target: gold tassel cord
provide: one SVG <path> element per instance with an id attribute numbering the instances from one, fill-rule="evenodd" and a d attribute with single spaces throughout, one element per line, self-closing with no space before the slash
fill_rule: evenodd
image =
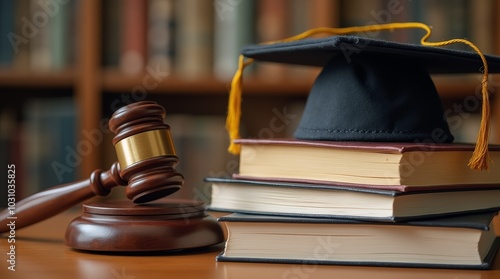
<path id="1" fill-rule="evenodd" d="M 228 112 L 226 120 L 226 129 L 229 133 L 230 143 L 228 150 L 231 154 L 235 154 L 235 155 L 240 153 L 240 145 L 234 144 L 234 139 L 240 138 L 239 131 L 240 122 L 241 116 L 241 111 L 242 79 L 243 71 L 246 66 L 251 64 L 254 61 L 251 58 L 246 60 L 244 56 L 240 54 L 238 64 L 238 68 L 232 80 L 231 85 L 228 104 Z"/>
<path id="2" fill-rule="evenodd" d="M 398 28 L 410 28 L 412 27 L 425 29 L 427 33 L 421 38 L 421 44 L 425 46 L 437 47 L 460 43 L 468 45 L 471 48 L 480 56 L 483 64 L 483 74 L 481 84 L 481 92 L 483 100 L 480 126 L 477 137 L 475 148 L 468 164 L 469 167 L 474 170 L 488 170 L 490 159 L 488 151 L 488 147 L 490 127 L 490 107 L 488 87 L 488 65 L 485 57 L 481 50 L 470 41 L 463 39 L 454 39 L 437 42 L 427 42 L 427 40 L 431 34 L 431 30 L 427 25 L 420 23 L 394 23 L 394 25 L 402 25 Z"/>
<path id="3" fill-rule="evenodd" d="M 490 107 L 488 90 L 488 67 L 486 59 L 480 49 L 471 42 L 465 39 L 454 39 L 436 42 L 428 42 L 427 40 L 431 35 L 431 29 L 428 25 L 418 22 L 406 22 L 404 23 L 392 23 L 376 25 L 360 26 L 341 28 L 322 27 L 311 29 L 297 35 L 287 38 L 279 40 L 265 42 L 261 44 L 270 44 L 295 41 L 311 37 L 319 34 L 340 35 L 374 31 L 417 28 L 425 30 L 426 34 L 421 39 L 421 45 L 426 46 L 437 47 L 460 43 L 465 44 L 473 49 L 481 58 L 483 65 L 483 74 L 481 86 L 481 91 L 483 100 L 482 107 L 482 116 L 474 151 L 468 165 L 472 170 L 487 170 L 490 159 L 488 152 Z M 239 60 L 238 67 L 232 80 L 230 89 L 226 125 L 230 140 L 229 152 L 236 155 L 240 153 L 240 146 L 234 143 L 234 140 L 240 138 L 239 129 L 241 114 L 241 102 L 243 71 L 245 67 L 253 63 L 253 59 L 246 59 L 243 55 L 239 55 Z"/>

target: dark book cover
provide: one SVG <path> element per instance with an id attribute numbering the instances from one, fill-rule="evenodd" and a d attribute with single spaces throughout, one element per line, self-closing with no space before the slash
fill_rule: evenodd
<path id="1" fill-rule="evenodd" d="M 419 191 L 400 191 L 393 189 L 388 190 L 383 187 L 367 187 L 354 185 L 338 184 L 329 184 L 307 183 L 252 179 L 238 179 L 223 177 L 207 177 L 203 180 L 209 183 L 216 184 L 220 183 L 230 185 L 229 187 L 275 187 L 283 189 L 287 191 L 299 191 L 302 189 L 316 189 L 322 191 L 326 190 L 331 191 L 332 199 L 336 198 L 335 191 L 357 193 L 367 198 L 373 197 L 378 199 L 380 196 L 384 196 L 394 200 L 402 196 L 412 196 L 422 195 L 422 199 L 426 199 L 426 194 L 454 193 L 455 192 L 462 193 L 482 191 L 488 191 L 489 195 L 493 195 L 498 194 L 499 185 L 493 186 L 486 186 L 470 187 L 462 189 L 455 189 L 445 188 L 439 191 L 431 190 L 427 187 Z M 398 212 L 394 212 L 393 215 L 381 217 L 374 216 L 327 214 L 317 214 L 289 212 L 280 212 L 261 210 L 257 210 L 258 206 L 256 203 L 253 210 L 237 209 L 231 209 L 209 205 L 209 209 L 213 211 L 246 213 L 272 216 L 274 215 L 296 217 L 333 218 L 386 222 L 399 222 L 411 220 L 427 219 L 433 217 L 451 216 L 461 214 L 466 211 L 469 213 L 474 212 L 480 212 L 500 210 L 500 200 L 496 205 L 486 206 L 483 201 L 478 208 L 466 207 L 455 210 L 447 210 L 433 213 L 417 214 L 409 216 L 400 216 Z M 324 196 L 330 193 L 323 192 Z"/>
<path id="2" fill-rule="evenodd" d="M 500 189 L 500 183 L 494 184 L 479 184 L 475 185 L 469 184 L 447 184 L 427 186 L 413 185 L 391 185 L 369 184 L 365 184 L 342 182 L 320 180 L 308 179 L 286 178 L 263 177 L 259 177 L 242 175 L 238 173 L 232 174 L 232 178 L 239 180 L 252 180 L 266 182 L 283 183 L 312 184 L 321 185 L 325 187 L 341 187 L 370 190 L 378 192 L 383 191 L 394 191 L 402 193 L 424 192 L 435 191 L 473 190 L 484 189 Z"/>
<path id="3" fill-rule="evenodd" d="M 485 212 L 458 215 L 454 216 L 443 216 L 411 221 L 407 221 L 400 223 L 384 223 L 342 218 L 314 218 L 300 217 L 272 216 L 234 213 L 229 215 L 220 217 L 217 221 L 224 222 L 248 222 L 271 223 L 300 223 L 323 224 L 368 224 L 394 226 L 417 226 L 436 227 L 459 228 L 464 228 L 482 230 L 486 231 L 490 229 L 490 224 L 493 219 L 493 217 L 497 215 L 497 211 L 491 211 Z"/>
<path id="4" fill-rule="evenodd" d="M 491 269 L 494 260 L 500 243 L 500 238 L 497 238 L 489 251 L 482 264 L 478 265 L 459 265 L 437 264 L 401 263 L 391 262 L 366 262 L 344 261 L 322 261 L 306 260 L 284 259 L 247 258 L 225 257 L 222 251 L 216 258 L 216 261 L 223 262 L 237 262 L 260 263 L 294 264 L 326 265 L 335 265 L 358 266 L 396 267 L 417 268 L 455 269 L 471 269 L 486 270 Z"/>
<path id="5" fill-rule="evenodd" d="M 230 215 L 219 217 L 218 222 L 252 222 L 265 225 L 267 223 L 289 223 L 324 224 L 384 224 L 388 226 L 416 226 L 433 227 L 462 228 L 487 231 L 492 230 L 490 223 L 497 212 L 486 212 L 482 213 L 475 213 L 449 217 L 428 218 L 424 220 L 410 221 L 403 223 L 385 223 L 371 222 L 348 219 L 330 219 L 289 217 L 271 216 L 244 214 L 235 213 Z M 347 265 L 370 266 L 399 267 L 436 268 L 469 269 L 490 269 L 500 243 L 500 238 L 496 237 L 489 249 L 488 253 L 481 264 L 467 265 L 469 264 L 443 264 L 421 263 L 391 262 L 353 261 L 325 260 L 319 260 L 275 258 L 237 257 L 227 257 L 223 252 L 217 256 L 216 261 L 245 262 L 268 263 L 314 264 L 329 265 Z"/>

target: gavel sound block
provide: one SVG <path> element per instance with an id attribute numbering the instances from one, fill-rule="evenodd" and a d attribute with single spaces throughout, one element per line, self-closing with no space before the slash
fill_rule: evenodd
<path id="1" fill-rule="evenodd" d="M 65 243 L 70 247 L 77 249 L 96 251 L 125 252 L 144 251 L 159 251 L 201 247 L 213 245 L 223 241 L 223 233 L 216 220 L 206 214 L 203 202 L 164 199 L 160 202 L 150 203 L 173 193 L 180 189 L 184 181 L 183 176 L 174 169 L 178 161 L 170 134 L 170 127 L 163 122 L 166 110 L 154 102 L 144 101 L 125 106 L 115 112 L 109 122 L 110 129 L 115 135 L 113 141 L 119 161 L 114 163 L 108 171 L 95 170 L 88 180 L 57 186 L 24 199 L 16 204 L 15 218 L 16 230 L 53 216 L 96 195 L 106 196 L 114 186 L 126 186 L 126 195 L 129 200 L 84 204 L 82 215 L 71 222 L 67 228 Z M 8 225 L 13 214 L 6 209 L 0 213 L 0 233 L 6 232 L 10 229 Z"/>
<path id="2" fill-rule="evenodd" d="M 206 214 L 204 204 L 200 202 L 175 200 L 136 205 L 127 200 L 117 200 L 83 205 L 83 214 L 72 221 L 66 231 L 65 244 L 70 247 L 81 250 L 97 251 L 128 252 L 167 251 L 210 246 L 224 241 L 221 229 L 215 220 Z"/>

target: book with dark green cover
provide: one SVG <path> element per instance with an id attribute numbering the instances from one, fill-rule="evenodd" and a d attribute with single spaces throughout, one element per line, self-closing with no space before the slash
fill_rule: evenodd
<path id="1" fill-rule="evenodd" d="M 489 269 L 497 251 L 499 240 L 495 234 L 492 220 L 497 212 L 489 212 L 430 219 L 400 223 L 363 222 L 358 220 L 339 219 L 303 218 L 243 214 L 232 214 L 218 219 L 227 225 L 228 235 L 224 251 L 217 257 L 218 261 L 255 262 L 311 264 L 354 265 L 440 268 L 475 269 Z"/>
<path id="2" fill-rule="evenodd" d="M 16 37 L 14 26 L 14 14 L 12 11 L 14 10 L 15 2 L 11 0 L 0 1 L 0 34 L 2 34 L 2 40 L 0 40 L 0 67 L 8 67 L 12 66 L 12 64 L 17 46 L 19 43 L 19 36 Z"/>
<path id="3" fill-rule="evenodd" d="M 416 191 L 405 192 L 401 191 L 381 189 L 373 187 L 359 187 L 351 185 L 337 184 L 325 184 L 254 180 L 209 177 L 204 180 L 212 185 L 210 210 L 218 211 L 302 217 L 343 218 L 397 222 L 405 220 L 430 218 L 430 216 L 458 214 L 473 211 L 500 210 L 500 184 L 495 188 L 490 187 L 484 188 L 476 186 L 465 189 L 459 189 Z"/>

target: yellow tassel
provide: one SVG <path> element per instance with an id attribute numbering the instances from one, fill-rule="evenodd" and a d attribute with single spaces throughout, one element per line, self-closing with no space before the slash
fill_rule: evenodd
<path id="1" fill-rule="evenodd" d="M 339 35 L 356 33 L 374 31 L 417 28 L 425 30 L 426 34 L 421 38 L 421 44 L 425 46 L 439 47 L 459 43 L 465 44 L 472 48 L 481 58 L 483 65 L 482 90 L 483 103 L 482 104 L 482 117 L 474 151 L 468 165 L 471 169 L 478 170 L 488 169 L 488 165 L 490 160 L 488 152 L 489 128 L 490 108 L 488 90 L 488 67 L 487 62 L 482 52 L 470 41 L 463 39 L 454 39 L 437 42 L 426 42 L 432 33 L 430 27 L 422 23 L 416 22 L 408 22 L 404 23 L 392 23 L 376 25 L 347 27 L 345 28 L 332 28 L 326 27 L 314 28 L 294 36 L 280 40 L 265 42 L 261 44 L 270 44 L 295 41 L 310 37 L 319 34 Z M 234 140 L 240 138 L 239 129 L 241 113 L 241 102 L 243 69 L 254 61 L 250 59 L 245 60 L 244 56 L 240 55 L 237 71 L 233 77 L 229 94 L 228 111 L 226 122 L 226 128 L 228 132 L 230 140 L 229 152 L 236 155 L 240 153 L 240 146 L 234 143 Z"/>
<path id="2" fill-rule="evenodd" d="M 231 154 L 235 154 L 236 155 L 240 153 L 240 145 L 235 144 L 233 140 L 240 138 L 239 131 L 241 112 L 242 79 L 243 71 L 245 67 L 253 62 L 253 59 L 247 59 L 246 61 L 244 56 L 240 54 L 239 58 L 237 71 L 236 72 L 232 79 L 230 92 L 229 94 L 228 109 L 226 121 L 226 129 L 229 133 L 230 143 L 228 150 Z"/>

